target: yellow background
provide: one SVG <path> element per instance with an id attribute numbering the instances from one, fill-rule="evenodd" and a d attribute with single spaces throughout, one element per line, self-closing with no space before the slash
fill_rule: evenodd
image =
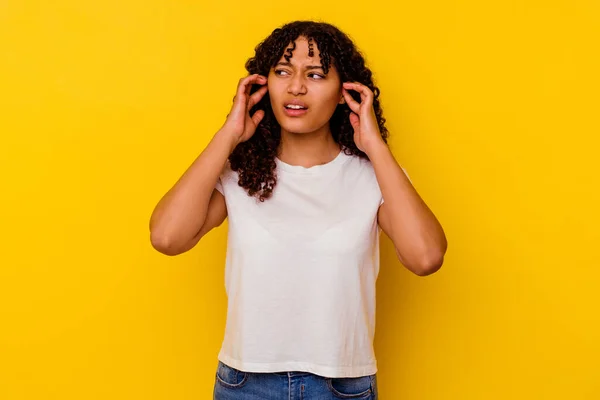
<path id="1" fill-rule="evenodd" d="M 211 234 L 190 252 L 172 259 L 151 249 L 147 223 L 154 205 L 204 147 L 226 116 L 244 63 L 256 44 L 277 26 L 292 19 L 315 18 L 330 21 L 349 33 L 363 51 L 381 89 L 393 151 L 445 228 L 450 245 L 445 264 L 437 274 L 423 279 L 412 275 L 395 260 L 389 240 L 384 240 L 379 283 L 376 343 L 381 399 L 600 399 L 600 275 L 597 251 L 600 198 L 598 180 L 600 9 L 597 2 L 581 0 L 367 2 L 361 1 L 242 2 L 142 0 L 0 1 L 0 247 L 0 399 L 211 399 L 218 351 L 223 334 L 226 305 L 223 283 L 226 224 Z"/>

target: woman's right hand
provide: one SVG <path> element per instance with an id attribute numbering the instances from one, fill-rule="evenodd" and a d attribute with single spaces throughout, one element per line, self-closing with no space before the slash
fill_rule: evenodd
<path id="1" fill-rule="evenodd" d="M 257 110 L 251 117 L 249 113 L 252 107 L 260 101 L 267 91 L 267 77 L 258 74 L 254 74 L 240 79 L 235 97 L 234 98 L 232 107 L 224 125 L 224 129 L 233 134 L 237 144 L 247 141 L 251 138 L 260 122 L 264 116 L 264 110 Z M 250 96 L 250 91 L 253 84 L 265 85 Z"/>

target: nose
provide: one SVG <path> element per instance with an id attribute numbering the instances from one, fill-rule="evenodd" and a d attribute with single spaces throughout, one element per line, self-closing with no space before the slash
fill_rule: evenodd
<path id="1" fill-rule="evenodd" d="M 287 92 L 295 96 L 296 96 L 300 94 L 306 94 L 306 86 L 304 82 L 304 80 L 301 74 L 295 74 L 289 81 L 288 89 Z"/>

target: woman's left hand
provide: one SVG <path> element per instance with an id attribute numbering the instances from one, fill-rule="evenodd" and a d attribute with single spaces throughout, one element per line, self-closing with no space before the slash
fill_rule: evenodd
<path id="1" fill-rule="evenodd" d="M 382 139 L 373 105 L 374 93 L 366 86 L 357 82 L 344 82 L 342 90 L 343 96 L 351 111 L 350 116 L 350 122 L 354 130 L 354 141 L 358 149 L 362 151 L 368 155 L 373 148 L 385 143 Z M 361 101 L 360 103 L 353 99 L 348 90 L 353 90 L 360 93 Z"/>

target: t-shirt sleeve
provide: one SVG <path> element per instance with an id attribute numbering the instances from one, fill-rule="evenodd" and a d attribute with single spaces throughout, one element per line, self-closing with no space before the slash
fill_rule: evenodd
<path id="1" fill-rule="evenodd" d="M 411 183 L 412 185 L 412 181 L 409 175 L 402 165 L 401 168 L 404 173 Z M 380 207 L 384 202 L 383 195 L 380 203 Z"/>
<path id="2" fill-rule="evenodd" d="M 221 177 L 220 175 L 216 183 L 215 188 L 217 190 L 223 195 L 224 195 L 223 187 Z"/>
<path id="3" fill-rule="evenodd" d="M 226 184 L 231 181 L 231 176 L 232 172 L 229 161 L 227 161 L 224 167 L 219 176 L 215 185 L 215 189 L 219 191 L 223 196 L 225 196 L 224 189 L 224 185 L 228 185 Z"/>

